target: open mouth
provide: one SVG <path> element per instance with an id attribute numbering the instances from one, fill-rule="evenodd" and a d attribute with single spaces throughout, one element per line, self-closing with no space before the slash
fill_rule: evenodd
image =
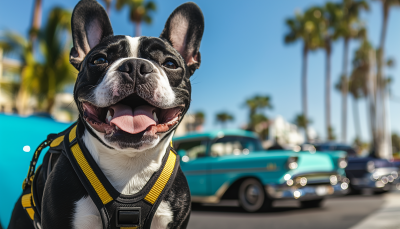
<path id="1" fill-rule="evenodd" d="M 88 102 L 82 102 L 85 121 L 91 125 L 96 131 L 110 135 L 119 132 L 124 132 L 133 135 L 148 132 L 153 135 L 160 133 L 166 132 L 178 124 L 179 119 L 183 109 L 183 106 L 167 109 L 161 109 L 150 104 L 135 93 L 108 107 L 98 107 Z"/>

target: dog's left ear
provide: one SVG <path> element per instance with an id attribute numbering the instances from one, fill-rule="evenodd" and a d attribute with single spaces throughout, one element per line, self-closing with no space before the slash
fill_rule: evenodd
<path id="1" fill-rule="evenodd" d="M 175 9 L 166 22 L 165 27 L 160 37 L 169 41 L 174 48 L 181 54 L 190 70 L 191 76 L 195 70 L 199 68 L 201 62 L 201 58 L 199 50 L 201 41 L 203 35 L 204 27 L 204 18 L 201 10 L 196 4 L 192 2 L 188 2 L 181 5 Z"/>
<path id="2" fill-rule="evenodd" d="M 106 12 L 102 6 L 95 0 L 81 0 L 75 7 L 72 15 L 71 24 L 72 33 L 73 41 L 73 46 L 70 53 L 70 62 L 79 72 L 79 67 L 85 57 L 91 49 L 99 43 L 106 37 L 113 35 L 113 30 L 108 16 Z"/>

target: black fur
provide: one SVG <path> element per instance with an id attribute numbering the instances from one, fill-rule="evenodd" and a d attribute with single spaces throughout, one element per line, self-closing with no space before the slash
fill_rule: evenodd
<path id="1" fill-rule="evenodd" d="M 70 56 L 70 62 L 79 72 L 74 91 L 74 97 L 80 113 L 80 119 L 85 125 L 86 130 L 106 146 L 112 149 L 97 136 L 83 119 L 84 112 L 81 102 L 85 101 L 95 104 L 91 97 L 92 90 L 103 80 L 107 71 L 111 65 L 122 58 L 131 57 L 129 42 L 125 36 L 114 36 L 110 21 L 104 9 L 94 0 L 81 0 L 75 8 L 72 17 L 72 29 L 73 45 Z M 204 20 L 201 11 L 195 3 L 187 3 L 180 6 L 171 14 L 159 38 L 149 37 L 140 37 L 137 57 L 151 61 L 156 67 L 165 71 L 170 85 L 176 96 L 174 105 L 184 104 L 183 116 L 189 108 L 191 97 L 190 77 L 200 65 L 201 61 L 199 49 L 204 28 Z M 43 229 L 54 228 L 63 229 L 72 228 L 73 214 L 75 202 L 88 195 L 85 189 L 79 180 L 67 158 L 61 154 L 57 154 L 50 163 L 53 169 L 45 182 L 46 171 L 41 170 L 38 179 L 38 189 L 42 189 L 41 221 Z M 119 95 L 109 95 L 110 104 L 129 98 L 135 93 L 149 103 L 162 109 L 168 108 L 151 100 L 152 92 L 151 88 L 158 83 L 156 79 L 150 77 L 144 78 L 139 74 L 145 71 L 151 71 L 150 67 L 141 61 L 129 59 L 118 66 L 118 73 L 113 76 L 115 80 L 119 82 Z M 169 203 L 173 212 L 173 220 L 167 228 L 187 228 L 191 210 L 190 191 L 184 174 L 179 167 L 177 176 L 171 188 L 164 197 L 164 201 Z M 16 203 L 9 226 L 10 229 L 21 229 L 34 228 L 31 221 L 22 206 L 21 207 L 21 197 Z M 128 141 L 137 144 L 150 139 L 142 133 L 130 135 L 118 132 L 105 140 L 110 141 L 119 141 L 129 146 Z M 108 64 L 93 65 L 93 60 L 101 54 L 107 58 Z M 163 64 L 167 59 L 175 63 L 178 67 L 174 69 L 163 68 Z M 176 34 L 183 31 L 178 27 L 188 28 L 184 34 Z M 171 134 L 175 127 L 167 132 L 166 136 Z M 132 102 L 141 102 L 137 99 Z M 175 39 L 181 35 L 181 39 Z"/>

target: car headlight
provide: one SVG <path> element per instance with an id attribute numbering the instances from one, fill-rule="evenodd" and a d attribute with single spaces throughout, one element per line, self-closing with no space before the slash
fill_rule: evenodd
<path id="1" fill-rule="evenodd" d="M 286 165 L 288 169 L 296 169 L 298 166 L 298 157 L 294 156 L 292 157 L 290 157 L 287 162 Z"/>
<path id="2" fill-rule="evenodd" d="M 375 165 L 373 161 L 368 161 L 367 165 L 366 166 L 367 171 L 369 172 L 373 172 L 375 169 Z"/>
<path id="3" fill-rule="evenodd" d="M 343 157 L 338 159 L 338 164 L 339 168 L 346 168 L 348 164 L 347 157 Z"/>

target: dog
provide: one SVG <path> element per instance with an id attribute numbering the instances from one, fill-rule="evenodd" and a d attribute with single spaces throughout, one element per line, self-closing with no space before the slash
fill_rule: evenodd
<path id="1" fill-rule="evenodd" d="M 80 139 L 98 166 L 115 189 L 120 193 L 126 195 L 134 195 L 144 187 L 154 173 L 159 170 L 176 128 L 189 108 L 191 97 L 191 89 L 190 78 L 200 66 L 201 58 L 199 50 L 204 28 L 204 18 L 200 9 L 195 3 L 186 3 L 175 9 L 168 19 L 160 37 L 133 37 L 113 34 L 110 21 L 104 8 L 94 0 L 81 0 L 73 11 L 71 23 L 73 46 L 70 53 L 70 63 L 79 71 L 74 90 L 74 98 L 79 111 L 79 120 L 83 131 Z M 104 228 L 98 209 L 78 178 L 67 157 L 61 154 L 49 160 L 51 169 L 44 184 L 39 173 L 38 185 L 43 187 L 41 210 L 41 225 L 34 227 L 49 228 L 99 229 Z M 161 201 L 151 221 L 151 229 L 178 228 L 187 228 L 191 210 L 190 192 L 185 176 L 179 168 L 172 185 Z M 32 222 L 22 207 L 20 198 L 16 204 L 8 228 L 34 228 Z M 113 224 L 108 228 L 118 228 Z"/>

